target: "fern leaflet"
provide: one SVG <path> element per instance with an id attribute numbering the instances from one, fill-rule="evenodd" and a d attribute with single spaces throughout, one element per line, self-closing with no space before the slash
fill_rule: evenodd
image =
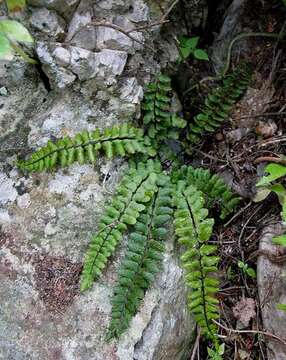
<path id="1" fill-rule="evenodd" d="M 114 337 L 117 338 L 127 329 L 132 318 L 137 312 L 146 291 L 154 281 L 155 275 L 160 269 L 163 256 L 164 246 L 163 241 L 167 234 L 166 224 L 170 221 L 173 212 L 171 205 L 171 200 L 172 188 L 168 176 L 161 174 L 158 178 L 158 184 L 159 190 L 145 209 L 140 215 L 132 233 L 130 234 L 127 251 L 118 273 L 119 276 L 112 300 L 112 309 L 110 326 L 107 338 L 110 339 Z"/>
<path id="2" fill-rule="evenodd" d="M 48 144 L 32 154 L 28 160 L 18 160 L 18 167 L 23 170 L 30 171 L 39 171 L 51 169 L 59 165 L 62 167 L 70 165 L 77 160 L 81 164 L 89 161 L 94 163 L 100 150 L 109 158 L 111 158 L 116 155 L 124 156 L 129 154 L 133 154 L 137 152 L 154 155 L 154 152 L 150 146 L 150 142 L 148 138 L 144 137 L 143 131 L 140 129 L 127 124 L 119 126 L 114 126 L 111 128 L 106 128 L 102 133 L 97 129 L 91 132 L 84 131 L 77 134 L 74 138 L 66 137 L 57 141 L 56 143 L 49 141 Z"/>
<path id="3" fill-rule="evenodd" d="M 222 85 L 211 92 L 205 100 L 202 111 L 194 117 L 194 121 L 188 126 L 188 140 L 195 144 L 200 141 L 202 135 L 207 132 L 215 132 L 217 128 L 221 126 L 222 122 L 224 122 L 233 106 L 246 89 L 251 79 L 251 74 L 247 65 L 243 64 L 231 73 L 223 78 Z"/>
<path id="4" fill-rule="evenodd" d="M 106 207 L 105 211 L 98 224 L 99 231 L 92 237 L 85 259 L 81 279 L 81 292 L 91 287 L 93 282 L 101 273 L 105 267 L 109 257 L 114 253 L 117 244 L 122 238 L 123 234 L 127 229 L 127 225 L 133 225 L 136 223 L 140 213 L 145 209 L 146 205 L 152 198 L 157 189 L 156 183 L 157 179 L 157 165 L 154 161 L 150 160 L 145 164 L 140 164 L 137 169 L 132 168 L 123 178 L 110 205 Z"/>
<path id="5" fill-rule="evenodd" d="M 204 206 L 204 198 L 202 192 L 198 191 L 194 186 L 186 186 L 185 181 L 179 181 L 174 201 L 176 207 L 174 224 L 175 226 L 175 232 L 179 240 L 180 244 L 184 245 L 186 250 L 181 259 L 186 272 L 185 278 L 187 286 L 193 289 L 188 298 L 188 306 L 190 310 L 194 315 L 195 319 L 200 326 L 203 334 L 215 342 L 216 327 L 211 320 L 219 318 L 218 301 L 215 296 L 218 290 L 219 281 L 210 274 L 217 272 L 217 265 L 219 258 L 215 256 L 216 246 L 207 244 L 212 232 L 212 228 L 214 223 L 213 219 L 208 218 L 208 211 Z"/>
<path id="6" fill-rule="evenodd" d="M 220 176 L 211 173 L 208 169 L 198 168 L 194 168 L 191 166 L 182 166 L 178 172 L 174 172 L 175 181 L 181 180 L 185 180 L 188 185 L 192 185 L 196 187 L 199 191 L 203 192 L 205 199 L 207 208 L 210 209 L 214 206 L 215 203 L 219 204 L 221 211 L 220 219 L 224 219 L 231 213 L 232 213 L 237 204 L 240 202 L 240 198 L 233 193 Z"/>

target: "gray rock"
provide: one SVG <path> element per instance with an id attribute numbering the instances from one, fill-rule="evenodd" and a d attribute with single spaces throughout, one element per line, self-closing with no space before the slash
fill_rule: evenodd
<path id="1" fill-rule="evenodd" d="M 149 8 L 146 3 L 142 0 L 133 0 L 131 6 L 131 12 L 128 16 L 128 17 L 131 21 L 135 23 L 148 21 L 149 19 Z"/>
<path id="2" fill-rule="evenodd" d="M 258 287 L 264 330 L 285 340 L 285 335 L 286 321 L 285 312 L 277 309 L 277 304 L 286 304 L 286 282 L 285 278 L 286 272 L 286 268 L 285 261 L 279 264 L 279 262 L 271 261 L 271 255 L 273 259 L 279 259 L 279 252 L 281 257 L 284 253 L 285 255 L 284 248 L 277 246 L 272 243 L 272 238 L 285 232 L 281 224 L 268 225 L 263 231 L 260 241 L 259 250 L 269 253 L 270 257 L 263 255 L 259 256 L 257 267 L 257 273 Z M 267 341 L 268 353 L 268 358 L 272 360 L 286 360 L 286 345 L 269 337 L 264 339 Z"/>
<path id="3" fill-rule="evenodd" d="M 64 35 L 65 31 L 65 21 L 55 12 L 44 8 L 40 8 L 38 9 L 34 9 L 31 16 L 29 21 L 30 21 L 31 26 L 35 28 L 35 29 L 52 36 L 56 39 Z"/>
<path id="4" fill-rule="evenodd" d="M 28 4 L 33 6 L 44 7 L 51 10 L 54 10 L 64 17 L 65 19 L 69 19 L 70 16 L 76 7 L 80 0 L 27 0 Z"/>
<path id="5" fill-rule="evenodd" d="M 133 40 L 129 37 L 123 33 L 119 31 L 112 28 L 103 26 L 98 26 L 96 32 L 96 36 L 97 40 L 96 41 L 97 48 L 102 49 L 109 48 L 107 49 L 122 50 L 132 54 L 138 49 L 141 49 L 143 45 Z M 113 24 L 117 26 L 126 31 L 133 29 L 134 25 L 125 17 L 121 16 L 118 16 L 113 19 Z M 131 33 L 132 37 L 144 44 L 144 39 L 142 34 L 135 31 Z"/>

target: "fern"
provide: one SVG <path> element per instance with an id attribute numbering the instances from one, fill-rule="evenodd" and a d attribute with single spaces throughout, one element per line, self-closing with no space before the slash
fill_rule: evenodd
<path id="1" fill-rule="evenodd" d="M 215 342 L 216 327 L 211 320 L 219 318 L 218 301 L 215 296 L 218 290 L 219 281 L 211 274 L 217 271 L 217 264 L 220 258 L 215 256 L 216 246 L 207 244 L 212 232 L 212 228 L 214 223 L 213 219 L 208 218 L 208 211 L 204 206 L 204 198 L 202 192 L 198 191 L 194 186 L 186 186 L 185 181 L 179 181 L 175 197 L 175 205 L 176 207 L 174 224 L 175 226 L 175 232 L 179 239 L 179 243 L 183 245 L 186 250 L 181 259 L 186 272 L 185 278 L 187 286 L 191 288 L 191 292 L 188 299 L 188 306 L 190 310 L 194 315 L 195 319 L 200 326 L 204 335 Z"/>
<path id="2" fill-rule="evenodd" d="M 151 139 L 164 140 L 168 138 L 173 138 L 177 139 L 179 135 L 179 128 L 184 128 L 186 125 L 186 121 L 174 113 L 173 114 L 171 105 L 172 99 L 172 93 L 171 80 L 167 75 L 160 74 L 154 83 L 149 84 L 145 92 L 142 107 L 144 113 L 143 120 L 143 124 L 145 125 L 147 134 Z"/>
<path id="3" fill-rule="evenodd" d="M 117 244 L 122 238 L 123 234 L 127 229 L 127 225 L 133 225 L 136 223 L 140 213 L 145 209 L 146 205 L 151 199 L 153 195 L 157 190 L 156 182 L 157 180 L 157 164 L 150 159 L 146 164 L 139 164 L 137 169 L 131 168 L 129 172 L 123 178 L 112 201 L 105 211 L 99 222 L 98 228 L 99 230 L 92 238 L 85 259 L 81 279 L 81 292 L 91 287 L 93 282 L 101 273 L 105 267 L 109 257 L 114 253 Z"/>
<path id="4" fill-rule="evenodd" d="M 251 78 L 251 74 L 247 65 L 243 64 L 230 74 L 225 76 L 222 81 L 222 85 L 211 92 L 205 100 L 202 111 L 194 117 L 194 121 L 188 126 L 188 140 L 195 144 L 200 141 L 202 135 L 207 132 L 211 133 L 216 131 L 218 127 L 220 127 L 227 117 L 230 111 L 235 103 L 247 88 Z"/>
<path id="5" fill-rule="evenodd" d="M 92 132 L 83 131 L 77 134 L 74 138 L 66 137 L 57 141 L 56 143 L 49 141 L 48 144 L 32 154 L 28 160 L 22 160 L 18 161 L 18 167 L 23 170 L 30 171 L 39 171 L 51 169 L 59 165 L 63 167 L 70 165 L 77 160 L 81 164 L 89 161 L 93 163 L 96 159 L 97 155 L 101 150 L 109 159 L 116 155 L 124 156 L 129 154 L 133 154 L 137 152 L 144 153 L 148 153 L 154 155 L 149 139 L 143 136 L 143 131 L 140 129 L 127 124 L 119 126 L 115 126 L 111 128 L 106 128 L 102 133 L 98 129 Z"/>
<path id="6" fill-rule="evenodd" d="M 211 172 L 207 169 L 200 168 L 196 168 L 196 169 L 191 166 L 182 166 L 179 171 L 174 173 L 175 181 L 182 180 L 186 180 L 187 184 L 195 186 L 199 191 L 203 192 L 205 199 L 207 208 L 210 209 L 216 204 L 219 204 L 221 211 L 220 219 L 224 219 L 231 213 L 232 213 L 236 206 L 240 202 L 240 198 L 233 193 L 229 188 L 221 177 L 215 174 L 211 174 Z"/>
<path id="7" fill-rule="evenodd" d="M 158 177 L 158 185 L 159 189 L 149 204 L 140 215 L 132 233 L 130 234 L 127 252 L 118 273 L 119 278 L 114 289 L 114 294 L 112 300 L 112 309 L 110 326 L 107 338 L 110 339 L 114 337 L 117 338 L 127 329 L 132 318 L 136 314 L 144 296 L 145 292 L 153 282 L 156 274 L 160 270 L 164 249 L 164 245 L 163 241 L 167 235 L 166 225 L 171 218 L 173 211 L 171 207 L 171 200 L 172 188 L 168 176 L 162 175 Z"/>

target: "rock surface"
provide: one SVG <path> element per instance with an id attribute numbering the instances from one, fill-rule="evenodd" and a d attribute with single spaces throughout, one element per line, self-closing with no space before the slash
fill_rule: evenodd
<path id="1" fill-rule="evenodd" d="M 147 40 L 149 45 L 159 36 L 158 29 L 145 33 L 134 32 L 142 44 L 137 43 L 109 28 L 85 27 L 95 15 L 98 21 L 105 19 L 126 29 L 137 22 L 154 21 L 162 15 L 153 9 L 151 18 L 147 4 L 142 0 L 125 1 L 117 0 L 88 1 L 66 0 L 28 0 L 29 4 L 33 6 L 30 24 L 35 29 L 36 51 L 41 63 L 42 72 L 18 59 L 1 67 L 1 88 L 5 87 L 0 96 L 0 256 L 1 299 L 0 316 L 0 358 L 18 360 L 30 359 L 97 360 L 176 360 L 187 359 L 195 326 L 186 308 L 183 275 L 178 262 L 179 257 L 171 235 L 168 241 L 163 270 L 151 290 L 147 292 L 143 305 L 125 335 L 117 342 L 105 343 L 105 336 L 110 317 L 112 288 L 116 279 L 116 272 L 127 243 L 120 244 L 117 253 L 100 279 L 96 282 L 91 290 L 83 294 L 79 294 L 78 283 L 83 257 L 92 233 L 96 231 L 97 218 L 101 213 L 104 201 L 109 198 L 127 166 L 123 160 L 117 159 L 110 162 L 100 158 L 95 166 L 77 164 L 55 173 L 21 174 L 14 165 L 17 155 L 25 155 L 32 149 L 45 144 L 50 139 L 73 134 L 84 129 L 91 130 L 129 121 L 140 116 L 140 103 L 143 93 L 143 86 L 162 65 L 156 61 L 156 55 L 144 46 Z M 42 28 L 41 18 L 50 19 L 47 27 Z M 167 62 L 166 52 L 159 54 L 163 64 Z M 62 41 L 62 29 L 69 31 Z"/>
<path id="2" fill-rule="evenodd" d="M 262 255 L 259 258 L 257 266 L 257 276 L 260 302 L 263 322 L 263 325 L 266 331 L 279 337 L 286 343 L 285 331 L 286 325 L 286 321 L 285 312 L 276 308 L 278 304 L 286 304 L 286 268 L 285 261 L 280 263 L 271 260 L 271 254 L 273 259 L 279 259 L 279 253 L 281 257 L 284 253 L 283 248 L 275 245 L 272 242 L 272 237 L 280 235 L 284 232 L 281 224 L 267 226 L 261 236 L 259 249 L 269 254 L 269 256 Z M 272 360 L 286 360 L 286 345 L 283 345 L 282 343 L 271 338 L 267 338 L 268 352 L 268 358 Z"/>

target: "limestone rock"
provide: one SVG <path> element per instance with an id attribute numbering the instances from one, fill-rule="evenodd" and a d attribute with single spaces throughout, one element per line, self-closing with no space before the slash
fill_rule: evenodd
<path id="1" fill-rule="evenodd" d="M 48 35 L 50 35 L 57 39 L 58 38 L 64 35 L 65 31 L 65 22 L 56 12 L 48 10 L 49 9 L 43 8 L 37 8 L 35 9 L 34 9 L 31 17 L 30 18 L 30 23 L 32 27 Z"/>
<path id="2" fill-rule="evenodd" d="M 27 0 L 27 3 L 30 5 L 39 7 L 43 8 L 44 7 L 51 10 L 54 10 L 64 17 L 66 19 L 68 19 L 76 7 L 80 0 Z"/>

